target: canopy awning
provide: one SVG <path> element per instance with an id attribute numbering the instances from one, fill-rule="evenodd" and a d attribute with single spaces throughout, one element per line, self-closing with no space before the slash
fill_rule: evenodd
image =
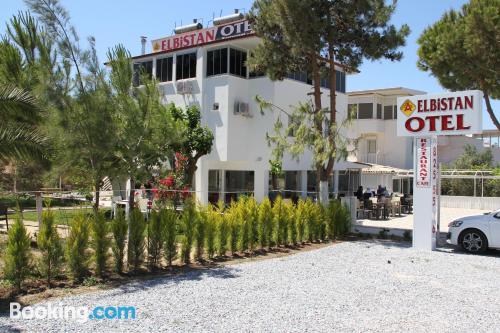
<path id="1" fill-rule="evenodd" d="M 357 162 L 347 161 L 336 161 L 334 165 L 333 170 L 337 171 L 352 170 L 360 170 L 370 166 L 368 163 Z"/>
<path id="2" fill-rule="evenodd" d="M 368 165 L 362 169 L 362 173 L 365 174 L 383 174 L 402 175 L 407 174 L 413 170 L 408 170 L 394 167 L 376 164 L 368 163 L 364 163 Z"/>

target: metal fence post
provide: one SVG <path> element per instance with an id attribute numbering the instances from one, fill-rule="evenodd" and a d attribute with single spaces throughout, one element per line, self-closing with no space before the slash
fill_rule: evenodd
<path id="1" fill-rule="evenodd" d="M 42 198 L 42 193 L 40 192 L 35 192 L 36 209 L 37 213 L 38 225 L 38 231 L 39 233 L 42 221 L 42 211 L 43 207 Z"/>

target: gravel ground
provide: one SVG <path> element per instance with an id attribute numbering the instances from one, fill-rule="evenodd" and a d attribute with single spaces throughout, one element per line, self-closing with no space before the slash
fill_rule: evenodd
<path id="1" fill-rule="evenodd" d="M 359 241 L 343 243 L 286 257 L 227 266 L 223 268 L 193 272 L 177 278 L 164 278 L 129 284 L 117 289 L 65 298 L 63 303 L 77 306 L 118 305 L 133 305 L 137 307 L 137 318 L 133 320 L 90 320 L 82 324 L 73 321 L 41 320 L 16 321 L 0 316 L 0 332 L 19 329 L 31 332 L 126 332 L 130 331 L 151 332 L 400 332 L 500 332 L 500 256 L 498 251 L 480 257 L 447 251 L 421 252 L 390 242 Z"/>

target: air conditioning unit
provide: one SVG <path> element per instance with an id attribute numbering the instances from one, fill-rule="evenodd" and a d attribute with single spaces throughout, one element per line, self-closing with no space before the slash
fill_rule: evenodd
<path id="1" fill-rule="evenodd" d="M 192 82 L 188 81 L 179 81 L 177 82 L 176 83 L 176 88 L 177 94 L 182 94 L 180 95 L 189 94 L 192 92 Z"/>
<path id="2" fill-rule="evenodd" d="M 240 115 L 246 117 L 252 117 L 250 113 L 249 107 L 248 103 L 247 103 L 236 101 L 234 105 L 234 112 L 232 112 L 236 115 Z"/>

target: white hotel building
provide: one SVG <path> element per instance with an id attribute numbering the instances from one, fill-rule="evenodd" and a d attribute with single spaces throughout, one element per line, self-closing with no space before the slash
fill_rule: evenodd
<path id="1" fill-rule="evenodd" d="M 195 188 L 199 201 L 203 203 L 220 199 L 229 200 L 240 192 L 251 192 L 259 200 L 268 195 L 270 190 L 269 160 L 271 151 L 266 140 L 266 133 L 271 133 L 277 116 L 281 116 L 285 124 L 287 120 L 277 111 L 266 111 L 263 116 L 255 99 L 256 94 L 282 108 L 286 109 L 308 99 L 312 88 L 311 82 L 304 73 L 295 73 L 281 81 L 272 81 L 266 77 L 249 71 L 245 64 L 250 52 L 260 43 L 241 13 L 215 19 L 213 26 L 204 29 L 199 22 L 175 29 L 176 35 L 152 41 L 153 53 L 145 53 L 145 39 L 143 39 L 143 54 L 133 57 L 134 67 L 142 66 L 145 71 L 158 79 L 165 103 L 173 102 L 178 106 L 185 107 L 195 104 L 201 109 L 202 123 L 211 129 L 215 137 L 211 153 L 199 160 L 195 178 Z M 339 65 L 337 76 L 337 102 L 338 118 L 345 117 L 348 107 L 357 108 L 358 117 L 346 132 L 350 137 L 359 139 L 357 152 L 346 161 L 336 163 L 330 189 L 331 193 L 345 193 L 362 184 L 365 188 L 383 184 L 391 191 L 411 192 L 411 180 L 403 175 L 404 171 L 412 167 L 412 139 L 396 137 L 396 97 L 419 94 L 424 92 L 401 88 L 346 93 L 346 75 Z M 310 153 L 306 153 L 297 161 L 285 156 L 283 163 L 284 176 L 279 182 L 279 189 L 285 190 L 285 196 L 305 196 L 316 191 L 315 174 Z M 324 105 L 328 105 L 329 89 L 321 87 Z"/>

